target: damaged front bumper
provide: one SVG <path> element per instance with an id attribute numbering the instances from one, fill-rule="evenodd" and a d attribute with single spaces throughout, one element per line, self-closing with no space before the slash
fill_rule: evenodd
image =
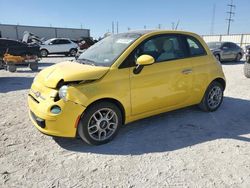
<path id="1" fill-rule="evenodd" d="M 55 95 L 56 97 L 58 90 L 49 88 L 43 86 L 38 83 L 33 83 L 28 97 L 28 103 L 30 111 L 29 114 L 31 120 L 37 129 L 43 133 L 48 135 L 64 137 L 75 137 L 79 118 L 84 111 L 85 107 L 77 103 L 70 101 L 64 101 L 61 99 L 55 100 Z M 55 106 L 61 110 L 55 114 L 51 109 Z"/>

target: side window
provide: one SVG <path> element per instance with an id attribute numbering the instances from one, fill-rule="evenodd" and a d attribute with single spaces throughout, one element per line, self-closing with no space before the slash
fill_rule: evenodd
<path id="1" fill-rule="evenodd" d="M 222 48 L 229 49 L 230 47 L 230 43 L 224 43 L 222 46 Z"/>
<path id="2" fill-rule="evenodd" d="M 68 40 L 63 39 L 59 40 L 58 44 L 69 44 L 71 42 Z"/>
<path id="3" fill-rule="evenodd" d="M 59 40 L 55 40 L 51 41 L 51 44 L 55 45 L 59 43 Z"/>
<path id="4" fill-rule="evenodd" d="M 145 55 L 150 55 L 154 58 L 156 62 L 161 62 L 170 60 L 179 59 L 185 57 L 185 55 L 184 51 L 181 47 L 180 41 L 178 36 L 172 35 L 162 35 L 164 36 L 159 36 L 151 39 L 147 41 L 139 47 L 135 55 L 136 59 L 137 58 L 141 55 L 147 54 Z"/>
<path id="5" fill-rule="evenodd" d="M 233 49 L 237 49 L 237 45 L 233 43 L 230 43 L 230 48 Z"/>
<path id="6" fill-rule="evenodd" d="M 201 56 L 206 54 L 205 50 L 198 40 L 192 37 L 187 37 L 187 42 L 189 49 L 191 57 L 192 56 Z"/>
<path id="7" fill-rule="evenodd" d="M 142 55 L 149 55 L 153 57 L 154 57 L 156 63 L 183 58 L 187 56 L 186 50 L 183 47 L 183 45 L 181 39 L 182 38 L 177 35 L 160 35 L 162 36 L 157 36 L 150 39 L 146 39 L 146 41 L 142 42 L 126 59 L 121 65 L 119 68 L 123 68 L 135 66 L 136 64 L 136 59 Z"/>

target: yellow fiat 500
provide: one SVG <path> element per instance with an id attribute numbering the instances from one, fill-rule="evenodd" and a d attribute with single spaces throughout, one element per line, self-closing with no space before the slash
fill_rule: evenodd
<path id="1" fill-rule="evenodd" d="M 121 125 L 146 117 L 196 104 L 203 110 L 209 112 L 217 110 L 222 103 L 225 86 L 225 80 L 221 65 L 214 57 L 201 37 L 193 33 L 178 31 L 157 31 L 137 31 L 112 35 L 98 42 L 83 53 L 78 60 L 59 63 L 44 69 L 35 77 L 29 93 L 28 100 L 30 111 L 30 117 L 37 129 L 48 135 L 67 137 L 74 137 L 78 134 L 86 143 L 97 145 L 107 143 L 115 137 Z"/>

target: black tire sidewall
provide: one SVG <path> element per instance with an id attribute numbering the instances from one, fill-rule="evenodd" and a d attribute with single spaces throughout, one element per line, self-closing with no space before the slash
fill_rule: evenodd
<path id="1" fill-rule="evenodd" d="M 73 57 L 76 55 L 77 51 L 76 49 L 72 49 L 69 51 L 69 55 Z M 76 53 L 72 54 L 73 50 L 75 52 Z"/>
<path id="2" fill-rule="evenodd" d="M 9 72 L 16 72 L 16 65 L 12 64 L 7 66 L 9 67 L 8 68 Z"/>
<path id="3" fill-rule="evenodd" d="M 77 131 L 79 136 L 87 143 L 93 145 L 99 145 L 107 143 L 113 139 L 117 134 L 122 124 L 122 115 L 120 109 L 115 104 L 108 102 L 99 102 L 101 103 L 96 103 L 87 108 L 83 114 L 82 114 L 78 127 Z M 109 108 L 113 110 L 116 114 L 118 118 L 118 124 L 117 128 L 115 132 L 112 136 L 107 139 L 103 141 L 97 141 L 91 138 L 88 132 L 88 124 L 89 120 L 94 113 L 99 109 L 101 109 L 102 108 Z"/>

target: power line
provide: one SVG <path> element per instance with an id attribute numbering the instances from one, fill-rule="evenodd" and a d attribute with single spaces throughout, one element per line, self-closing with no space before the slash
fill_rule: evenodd
<path id="1" fill-rule="evenodd" d="M 226 19 L 228 22 L 228 26 L 227 33 L 229 36 L 231 24 L 232 21 L 233 23 L 234 19 L 232 19 L 232 15 L 233 17 L 235 14 L 236 13 L 232 10 L 235 10 L 236 6 L 233 4 L 233 0 L 231 0 L 231 4 L 226 5 L 229 7 L 229 11 L 226 13 L 229 15 L 228 19 Z"/>

